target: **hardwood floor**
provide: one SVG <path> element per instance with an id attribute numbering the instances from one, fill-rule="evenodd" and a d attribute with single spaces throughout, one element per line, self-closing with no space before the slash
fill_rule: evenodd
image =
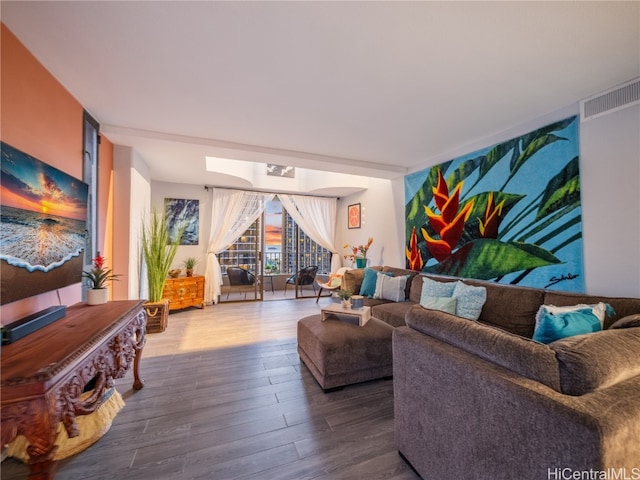
<path id="1" fill-rule="evenodd" d="M 319 312 L 329 298 L 299 300 L 218 304 L 200 309 L 191 309 L 170 314 L 168 329 L 162 333 L 148 335 L 141 363 L 141 372 L 146 384 L 142 390 L 133 393 L 131 372 L 116 384 L 126 403 L 108 432 L 89 449 L 59 463 L 56 480 L 75 480 L 254 479 L 386 479 L 407 480 L 419 478 L 399 456 L 394 444 L 393 423 L 393 386 L 391 381 L 380 380 L 347 387 L 343 390 L 325 394 L 300 361 L 296 349 L 296 322 L 300 317 Z M 27 478 L 28 468 L 14 459 L 7 459 L 1 464 L 3 480 Z"/>

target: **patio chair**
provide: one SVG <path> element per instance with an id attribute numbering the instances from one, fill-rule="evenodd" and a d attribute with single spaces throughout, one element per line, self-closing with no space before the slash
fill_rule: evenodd
<path id="1" fill-rule="evenodd" d="M 227 273 L 230 286 L 227 295 L 228 300 L 231 291 L 244 291 L 245 299 L 248 291 L 254 291 L 256 284 L 256 278 L 254 274 L 244 268 L 238 267 L 227 267 Z"/>
<path id="2" fill-rule="evenodd" d="M 311 285 L 314 291 L 314 295 L 316 291 L 315 286 L 315 279 L 318 268 L 318 266 L 307 266 L 298 271 L 297 273 L 291 276 L 286 280 L 284 293 L 286 296 L 287 285 L 295 285 L 296 291 L 296 297 L 298 294 L 298 288 L 300 288 L 300 294 L 302 294 L 302 290 L 303 286 Z"/>

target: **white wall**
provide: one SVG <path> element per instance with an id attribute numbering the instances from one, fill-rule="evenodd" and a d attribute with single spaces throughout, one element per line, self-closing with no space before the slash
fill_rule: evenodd
<path id="1" fill-rule="evenodd" d="M 640 297 L 640 104 L 582 123 L 580 127 L 581 143 L 581 170 L 586 287 L 588 293 Z"/>
<path id="2" fill-rule="evenodd" d="M 205 190 L 204 185 L 193 185 L 151 181 L 151 209 L 155 208 L 159 212 L 164 212 L 164 202 L 166 198 L 181 199 L 199 200 L 199 240 L 198 245 L 183 245 L 178 247 L 172 268 L 182 268 L 184 273 L 183 261 L 190 256 L 196 258 L 197 263 L 194 269 L 194 274 L 201 275 L 205 275 L 206 265 L 206 255 L 211 223 L 211 204 L 212 192 Z"/>
<path id="3" fill-rule="evenodd" d="M 139 155 L 129 147 L 114 145 L 114 182 L 113 271 L 127 273 L 120 281 L 113 283 L 113 293 L 114 299 L 131 299 L 146 298 L 146 291 L 145 282 L 140 283 L 140 241 L 144 215 L 149 211 L 151 192 L 149 168 Z"/>
<path id="4" fill-rule="evenodd" d="M 580 124 L 580 172 L 581 176 L 585 281 L 587 294 L 640 297 L 640 106 L 635 106 Z M 340 199 L 337 234 L 340 246 L 345 243 L 364 243 L 370 235 L 375 238 L 369 265 L 382 265 L 405 266 L 404 211 L 404 180 L 398 179 L 391 182 L 372 182 L 368 191 Z M 420 170 L 528 132 L 561 119 L 578 114 L 577 103 L 504 132 L 473 141 L 416 165 L 412 172 Z M 347 205 L 360 202 L 365 210 L 364 222 L 361 229 L 348 230 L 346 215 Z"/>
<path id="5" fill-rule="evenodd" d="M 342 256 L 350 251 L 341 247 L 346 244 L 356 246 L 366 243 L 369 237 L 373 237 L 374 241 L 368 253 L 368 265 L 383 265 L 404 266 L 404 220 L 403 179 L 392 180 L 376 179 L 369 179 L 368 190 L 342 198 L 338 201 L 338 228 L 336 229 L 337 245 Z M 347 214 L 348 205 L 361 203 L 361 229 L 348 229 Z M 351 266 L 350 261 L 341 258 L 343 266 Z"/>

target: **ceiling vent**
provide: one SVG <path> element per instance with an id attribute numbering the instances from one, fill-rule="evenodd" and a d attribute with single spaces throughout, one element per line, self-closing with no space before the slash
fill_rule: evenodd
<path id="1" fill-rule="evenodd" d="M 640 103 L 640 79 L 636 79 L 627 83 L 586 99 L 580 102 L 581 121 L 587 121 Z"/>

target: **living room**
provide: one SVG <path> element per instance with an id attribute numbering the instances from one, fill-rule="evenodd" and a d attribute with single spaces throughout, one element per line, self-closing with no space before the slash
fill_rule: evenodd
<path id="1" fill-rule="evenodd" d="M 200 200 L 202 229 L 200 245 L 180 250 L 176 263 L 189 256 L 198 256 L 203 269 L 210 214 L 210 193 L 203 188 L 205 184 L 241 188 L 252 188 L 227 176 L 228 183 L 210 182 L 204 177 L 200 183 L 188 184 L 153 175 L 153 160 L 145 157 L 135 147 L 112 140 L 123 134 L 108 118 L 100 118 L 100 101 L 87 105 L 78 101 L 85 93 L 67 90 L 54 73 L 56 67 L 44 61 L 29 48 L 29 36 L 23 32 L 19 19 L 11 14 L 12 5 L 3 4 L 2 45 L 2 133 L 3 141 L 79 179 L 83 178 L 82 151 L 82 115 L 85 108 L 106 126 L 99 147 L 97 243 L 113 269 L 125 277 L 111 288 L 111 300 L 138 298 L 139 286 L 136 246 L 131 240 L 141 214 L 168 198 L 192 198 Z M 418 153 L 411 167 L 386 168 L 355 159 L 342 165 L 328 155 L 323 167 L 323 156 L 297 158 L 297 168 L 315 171 L 330 168 L 341 174 L 361 176 L 356 189 L 337 196 L 336 245 L 363 243 L 369 237 L 375 238 L 369 256 L 369 265 L 406 266 L 404 175 L 423 169 L 525 133 L 579 113 L 580 101 L 638 77 L 638 5 L 634 2 L 614 2 L 607 5 L 613 19 L 608 26 L 622 23 L 636 41 L 629 50 L 634 53 L 618 60 L 624 67 L 607 64 L 600 49 L 589 60 L 596 70 L 608 70 L 612 75 L 590 83 L 588 78 L 565 78 L 557 83 L 570 82 L 575 93 L 573 98 L 558 96 L 552 107 L 535 114 L 504 119 L 501 128 L 460 138 L 443 150 L 429 153 Z M 585 293 L 636 298 L 640 295 L 640 195 L 637 185 L 640 175 L 638 138 L 640 105 L 636 105 L 580 123 L 580 170 L 584 251 Z M 83 299 L 79 284 L 7 304 L 3 304 L 0 311 L 3 325 L 55 304 L 73 305 Z M 553 90 L 526 91 L 520 88 L 517 76 L 513 83 L 513 97 L 531 96 L 534 103 L 556 98 Z M 361 229 L 348 229 L 347 207 L 358 203 L 363 207 Z M 603 29 L 598 38 L 605 50 L 620 46 L 606 38 L 623 38 Z M 155 138 L 169 150 L 189 134 Z M 293 194 L 332 186 L 328 179 L 324 184 L 290 190 Z M 284 153 L 284 146 L 272 143 L 270 154 Z M 296 318 L 309 309 L 294 303 L 286 309 L 301 309 Z M 484 114 L 475 111 L 475 123 L 482 123 Z M 217 315 L 218 306 L 208 306 L 203 310 Z M 401 115 L 398 109 L 389 107 L 388 116 Z M 148 342 L 164 343 L 160 334 Z M 564 59 L 571 58 L 571 45 L 564 45 L 568 50 Z M 200 153 L 204 145 L 191 146 Z M 455 130 L 457 125 L 452 122 L 446 128 Z M 629 27 L 628 17 L 637 25 Z M 225 148 L 236 139 L 229 138 Z M 323 396 L 313 394 L 316 402 Z M 594 9 L 603 7 L 595 1 Z M 254 145 L 263 145 L 256 138 Z"/>

